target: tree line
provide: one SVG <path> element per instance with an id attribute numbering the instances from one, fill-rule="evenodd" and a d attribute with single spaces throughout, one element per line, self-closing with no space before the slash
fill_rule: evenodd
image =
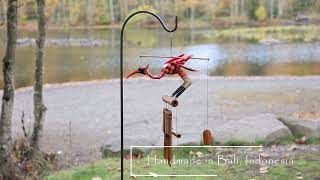
<path id="1" fill-rule="evenodd" d="M 240 18 L 253 21 L 257 21 L 280 18 L 283 19 L 292 19 L 299 15 L 318 15 L 320 12 L 320 0 L 46 0 L 47 6 L 46 14 L 50 24 L 67 25 L 103 25 L 118 24 L 122 22 L 126 16 L 132 12 L 138 10 L 149 10 L 157 13 L 164 18 L 174 15 L 178 15 L 181 19 L 180 20 L 185 22 L 198 20 L 201 21 L 212 21 L 217 18 L 226 17 L 230 17 L 234 19 Z M 28 22 L 36 19 L 38 15 L 35 0 L 19 0 L 21 10 L 19 11 L 18 18 L 20 22 Z M 4 0 L 2 0 L 0 11 L 4 19 L 3 13 L 5 9 L 5 5 Z"/>

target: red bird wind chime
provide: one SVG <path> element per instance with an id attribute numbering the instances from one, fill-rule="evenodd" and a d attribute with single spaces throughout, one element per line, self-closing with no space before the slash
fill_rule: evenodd
<path id="1" fill-rule="evenodd" d="M 164 101 L 175 107 L 178 105 L 178 101 L 176 100 L 192 83 L 191 79 L 183 72 L 182 68 L 183 68 L 190 71 L 197 71 L 197 70 L 187 67 L 183 65 L 193 56 L 184 56 L 184 54 L 182 54 L 176 57 L 173 57 L 168 61 L 164 64 L 159 74 L 158 75 L 154 75 L 150 73 L 148 69 L 149 65 L 149 64 L 142 68 L 140 68 L 136 71 L 135 71 L 128 75 L 127 79 L 128 78 L 133 75 L 138 73 L 146 75 L 153 79 L 160 79 L 166 75 L 167 74 L 174 75 L 172 74 L 177 74 L 181 77 L 184 82 L 171 96 L 165 96 L 163 97 L 163 101 Z"/>
<path id="2" fill-rule="evenodd" d="M 168 62 L 165 62 L 159 74 L 158 75 L 154 75 L 148 70 L 149 64 L 144 67 L 141 67 L 137 70 L 129 74 L 127 77 L 128 78 L 136 74 L 141 74 L 146 75 L 153 79 L 160 79 L 167 74 L 171 75 L 178 74 L 181 78 L 183 80 L 183 84 L 174 91 L 171 96 L 165 95 L 162 98 L 162 100 L 173 107 L 178 107 L 178 102 L 177 98 L 192 84 L 191 80 L 183 70 L 186 70 L 194 72 L 198 70 L 188 67 L 186 67 L 185 64 L 188 60 L 193 59 L 204 59 L 209 60 L 206 58 L 192 58 L 192 55 L 186 56 L 185 57 L 185 53 L 175 57 L 160 57 L 161 58 L 169 58 Z M 167 108 L 163 108 L 163 122 L 164 144 L 164 159 L 168 161 L 169 166 L 171 166 L 172 156 L 172 135 L 177 138 L 181 138 L 181 134 L 172 131 L 172 112 Z M 203 133 L 203 141 L 204 145 L 212 145 L 212 138 L 210 130 L 206 129 Z M 158 57 L 160 56 L 143 56 L 145 57 Z"/>

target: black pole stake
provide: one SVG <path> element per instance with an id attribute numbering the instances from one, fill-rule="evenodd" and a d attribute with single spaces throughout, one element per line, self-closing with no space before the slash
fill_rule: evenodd
<path id="1" fill-rule="evenodd" d="M 151 15 L 157 19 L 165 30 L 168 32 L 172 32 L 176 31 L 178 27 L 177 20 L 177 15 L 175 18 L 175 26 L 172 30 L 167 28 L 167 26 L 165 25 L 160 17 L 153 13 L 148 11 L 138 11 L 132 14 L 128 17 L 126 19 L 122 25 L 121 31 L 120 46 L 120 100 L 121 106 L 120 104 L 121 123 L 121 180 L 125 179 L 124 178 L 124 163 L 123 144 L 124 144 L 123 139 L 123 134 L 124 130 L 123 125 L 123 42 L 124 30 L 126 25 L 130 19 L 134 16 L 138 14 L 147 14 Z"/>

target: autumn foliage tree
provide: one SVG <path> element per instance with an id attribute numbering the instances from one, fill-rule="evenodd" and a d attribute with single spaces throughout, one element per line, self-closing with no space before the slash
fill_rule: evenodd
<path id="1" fill-rule="evenodd" d="M 320 13 L 320 0 L 200 0 L 172 0 L 168 1 L 158 0 L 153 1 L 149 0 L 46 0 L 46 12 L 48 19 L 48 23 L 62 25 L 104 25 L 121 23 L 128 14 L 138 7 L 146 7 L 157 10 L 160 16 L 165 17 L 174 15 L 178 15 L 181 21 L 208 20 L 208 17 L 214 19 L 218 17 L 231 17 L 236 20 L 239 17 L 255 21 L 262 19 L 256 16 L 256 12 L 259 8 L 260 13 L 264 7 L 265 15 L 265 19 L 286 18 L 293 18 L 299 14 L 311 13 L 315 15 Z M 21 21 L 35 20 L 37 11 L 36 0 L 23 0 L 19 17 Z"/>

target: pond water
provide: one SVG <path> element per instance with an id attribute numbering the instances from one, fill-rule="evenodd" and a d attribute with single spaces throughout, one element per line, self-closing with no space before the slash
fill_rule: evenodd
<path id="1" fill-rule="evenodd" d="M 236 41 L 227 43 L 215 42 L 207 35 L 214 32 L 208 29 L 186 30 L 179 30 L 172 35 L 174 48 L 170 49 L 170 39 L 171 35 L 159 29 L 137 29 L 129 27 L 126 32 L 125 53 L 125 74 L 146 64 L 150 64 L 151 69 L 154 73 L 158 72 L 164 60 L 158 59 L 140 59 L 138 55 L 175 55 L 183 53 L 188 54 L 192 54 L 198 57 L 210 57 L 210 62 L 191 60 L 187 65 L 194 68 L 201 69 L 200 74 L 206 74 L 208 66 L 208 75 L 229 76 L 256 76 L 291 75 L 320 75 L 320 43 L 316 42 L 310 43 L 287 43 L 270 45 L 246 43 Z M 102 39 L 109 41 L 108 45 L 93 47 L 69 46 L 50 46 L 46 48 L 45 73 L 45 83 L 58 83 L 74 81 L 80 81 L 117 78 L 119 77 L 119 38 L 120 32 L 118 28 L 111 30 L 50 30 L 48 33 L 48 38 L 64 39 L 69 38 Z M 35 52 L 35 48 L 31 46 L 19 46 L 17 50 L 16 65 L 16 87 L 25 87 L 33 84 L 33 79 Z M 33 38 L 37 36 L 35 32 L 24 31 L 19 33 L 19 38 Z M 5 33 L 1 30 L 0 57 L 3 57 L 5 46 Z M 2 88 L 2 76 L 0 83 Z"/>

